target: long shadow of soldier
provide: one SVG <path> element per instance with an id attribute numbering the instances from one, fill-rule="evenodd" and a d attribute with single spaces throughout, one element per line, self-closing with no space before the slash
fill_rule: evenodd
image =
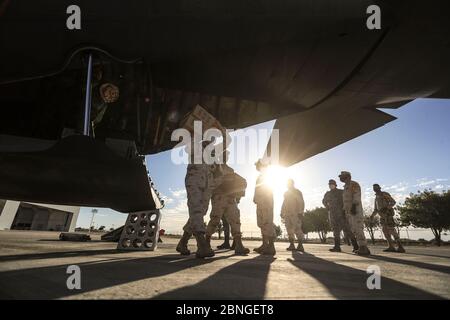
<path id="1" fill-rule="evenodd" d="M 442 297 L 425 291 L 407 284 L 385 277 L 381 274 L 381 289 L 369 290 L 367 286 L 367 280 L 370 275 L 364 270 L 357 269 L 322 259 L 307 253 L 301 254 L 297 252 L 292 252 L 292 259 L 287 260 L 300 270 L 308 274 L 320 282 L 335 298 L 342 299 L 443 299 Z M 370 264 L 371 263 L 367 263 L 367 268 Z"/>
<path id="2" fill-rule="evenodd" d="M 267 256 L 258 256 L 255 258 L 242 260 L 227 267 L 221 269 L 209 277 L 196 284 L 178 289 L 156 296 L 155 299 L 186 299 L 187 297 L 190 299 L 263 299 L 265 294 L 267 281 L 270 267 L 275 258 Z"/>
<path id="3" fill-rule="evenodd" d="M 426 263 L 418 261 L 414 261 L 402 259 L 395 258 L 386 256 L 375 255 L 371 255 L 367 257 L 375 260 L 379 260 L 387 262 L 400 264 L 407 265 L 429 270 L 450 274 L 450 267 L 441 265 Z"/>
<path id="4" fill-rule="evenodd" d="M 60 251 L 41 253 L 36 253 L 16 255 L 10 255 L 0 256 L 0 262 L 17 261 L 31 260 L 46 259 L 55 259 L 76 257 L 93 256 L 105 254 L 109 255 L 114 254 L 114 255 L 123 253 L 127 253 L 123 251 L 119 251 L 115 249 L 97 249 L 95 250 L 86 250 L 70 251 L 66 251 L 62 252 Z"/>
<path id="5" fill-rule="evenodd" d="M 39 299 L 54 299 L 111 287 L 144 279 L 154 278 L 171 274 L 190 268 L 211 263 L 218 260 L 229 258 L 226 256 L 202 260 L 196 259 L 192 256 L 187 258 L 176 254 L 131 259 L 117 255 L 97 261 L 85 263 L 66 263 L 61 265 L 0 272 L 0 298 Z M 68 290 L 66 283 L 67 279 L 70 275 L 65 272 L 70 264 L 75 264 L 81 268 L 81 290 Z M 87 255 L 106 253 L 110 254 L 111 250 L 96 250 Z M 83 252 L 76 252 L 72 256 L 84 256 Z M 48 253 L 43 255 L 48 257 Z"/>

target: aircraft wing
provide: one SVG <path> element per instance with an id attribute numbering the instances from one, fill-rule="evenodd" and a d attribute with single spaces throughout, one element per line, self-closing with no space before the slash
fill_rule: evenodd
<path id="1" fill-rule="evenodd" d="M 313 110 L 278 119 L 275 124 L 274 129 L 279 130 L 279 161 L 281 165 L 289 166 L 332 148 L 336 146 L 384 125 L 397 118 L 376 109 L 367 109 L 363 108 L 350 113 L 341 113 L 337 114 L 323 113 L 317 110 Z M 268 149 L 269 155 L 271 150 L 271 140 L 268 145 Z"/>

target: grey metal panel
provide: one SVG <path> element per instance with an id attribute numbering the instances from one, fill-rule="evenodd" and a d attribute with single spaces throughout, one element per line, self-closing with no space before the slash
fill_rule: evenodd
<path id="1" fill-rule="evenodd" d="M 275 124 L 274 128 L 279 130 L 279 155 L 280 165 L 289 166 L 322 152 L 379 127 L 391 121 L 397 119 L 396 118 L 378 110 L 360 109 L 354 112 L 337 114 L 327 113 L 323 114 L 317 110 L 313 110 L 278 119 Z M 269 140 L 268 149 L 270 155 L 270 147 L 271 143 Z"/>

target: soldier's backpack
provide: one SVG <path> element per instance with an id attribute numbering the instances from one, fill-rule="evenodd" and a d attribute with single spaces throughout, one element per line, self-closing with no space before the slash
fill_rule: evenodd
<path id="1" fill-rule="evenodd" d="M 220 186 L 220 190 L 224 193 L 222 194 L 232 195 L 236 198 L 240 198 L 245 196 L 245 192 L 247 185 L 247 183 L 245 179 L 241 176 L 236 173 L 232 173 L 231 177 L 227 177 L 224 181 Z"/>

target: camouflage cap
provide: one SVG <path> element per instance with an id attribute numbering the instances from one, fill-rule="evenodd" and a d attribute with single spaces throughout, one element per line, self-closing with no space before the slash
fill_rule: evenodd
<path id="1" fill-rule="evenodd" d="M 334 179 L 330 179 L 328 184 L 331 185 L 335 185 L 336 187 L 337 184 L 335 180 Z"/>
<path id="2" fill-rule="evenodd" d="M 350 176 L 351 176 L 351 173 L 347 171 L 341 171 L 340 175 L 339 176 L 339 177 Z"/>

